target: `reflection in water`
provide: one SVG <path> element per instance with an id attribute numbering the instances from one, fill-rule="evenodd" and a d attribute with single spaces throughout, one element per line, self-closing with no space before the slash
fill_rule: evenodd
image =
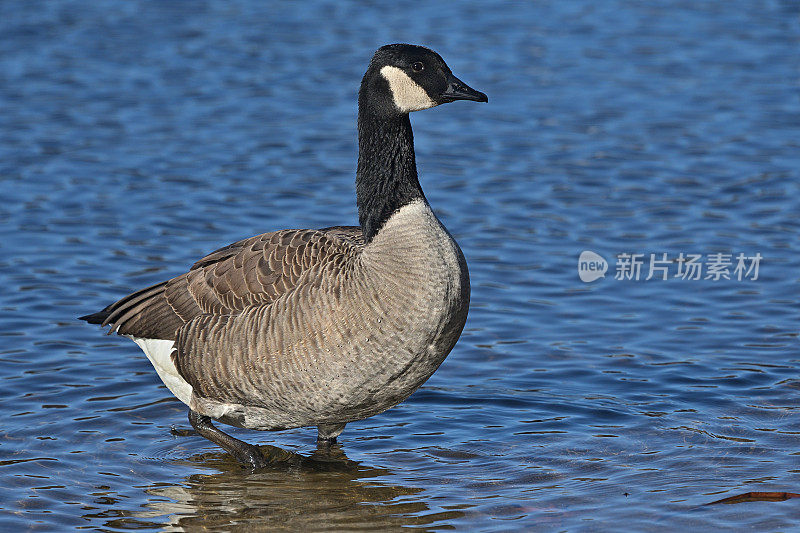
<path id="1" fill-rule="evenodd" d="M 208 453 L 191 458 L 192 466 L 202 465 L 217 469 L 218 473 L 189 475 L 180 485 L 157 484 L 144 490 L 150 495 L 149 511 L 136 514 L 136 518 L 125 521 L 128 527 L 145 527 L 150 520 L 163 521 L 163 516 L 169 515 L 170 525 L 188 530 L 204 527 L 237 526 L 246 525 L 274 529 L 283 528 L 295 530 L 342 529 L 364 528 L 383 529 L 426 524 L 462 517 L 465 513 L 458 511 L 428 514 L 429 507 L 416 496 L 413 501 L 405 501 L 404 496 L 417 495 L 425 489 L 385 483 L 376 479 L 392 475 L 388 470 L 364 466 L 348 459 L 338 444 L 329 450 L 317 450 L 309 457 L 275 447 L 261 445 L 262 451 L 271 461 L 270 466 L 255 471 L 247 470 L 225 453 Z"/>

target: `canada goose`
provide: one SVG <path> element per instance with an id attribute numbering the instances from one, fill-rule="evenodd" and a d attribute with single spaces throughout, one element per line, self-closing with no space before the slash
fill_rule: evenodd
<path id="1" fill-rule="evenodd" d="M 418 181 L 409 113 L 457 100 L 488 101 L 487 96 L 458 80 L 437 53 L 420 45 L 392 44 L 377 49 L 360 84 L 358 120 L 359 148 L 356 183 L 360 226 L 284 230 L 251 237 L 220 249 L 198 260 L 187 273 L 128 295 L 105 309 L 80 318 L 130 338 L 143 350 L 170 391 L 189 407 L 189 420 L 198 433 L 230 452 L 238 460 L 255 468 L 264 464 L 259 448 L 227 435 L 212 424 L 212 419 L 243 428 L 275 430 L 317 425 L 319 443 L 334 442 L 347 423 L 375 415 L 403 401 L 432 375 L 455 345 L 466 321 L 470 294 L 468 268 L 459 246 L 431 210 Z"/>

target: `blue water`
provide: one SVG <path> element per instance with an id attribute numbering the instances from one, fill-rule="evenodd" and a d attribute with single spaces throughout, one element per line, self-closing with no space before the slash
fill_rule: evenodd
<path id="1" fill-rule="evenodd" d="M 722 498 L 754 491 L 800 492 L 799 210 L 800 206 L 800 3 L 794 1 L 644 2 L 369 3 L 317 1 L 299 5 L 253 1 L 29 1 L 4 4 L 0 28 L 0 393 L 4 415 L 0 436 L 0 530 L 242 529 L 419 529 L 595 531 L 734 528 L 760 530 L 791 530 L 800 516 L 800 500 L 704 505 Z M 75 320 L 138 288 L 182 273 L 198 256 L 243 237 L 280 228 L 354 224 L 355 94 L 373 49 L 396 40 L 426 44 L 440 52 L 461 79 L 490 96 L 490 104 L 456 103 L 413 115 L 421 180 L 431 204 L 457 239 L 469 261 L 473 290 L 469 320 L 461 340 L 437 374 L 404 404 L 373 418 L 349 425 L 340 440 L 343 457 L 320 462 L 290 458 L 255 474 L 243 470 L 211 443 L 189 432 L 184 407 L 166 391 L 135 344 Z M 699 280 L 669 278 L 616 280 L 616 254 L 702 254 L 762 255 L 757 279 Z M 307 456 L 315 449 L 313 428 L 275 433 L 233 431 L 244 439 Z M 578 255 L 591 250 L 609 261 L 606 277 L 587 284 L 578 278 Z"/>

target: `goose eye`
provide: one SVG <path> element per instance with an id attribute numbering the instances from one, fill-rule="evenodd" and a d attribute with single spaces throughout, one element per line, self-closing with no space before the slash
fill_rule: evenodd
<path id="1" fill-rule="evenodd" d="M 419 72 L 423 71 L 424 67 L 423 63 L 421 62 L 414 62 L 411 66 L 412 70 L 415 72 Z"/>

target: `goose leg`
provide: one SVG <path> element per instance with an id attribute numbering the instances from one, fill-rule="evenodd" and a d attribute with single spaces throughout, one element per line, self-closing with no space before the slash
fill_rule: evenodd
<path id="1" fill-rule="evenodd" d="M 227 434 L 215 427 L 208 416 L 201 415 L 190 409 L 188 417 L 191 425 L 199 434 L 221 447 L 229 453 L 238 461 L 253 468 L 265 467 L 267 463 L 258 446 L 252 445 L 231 436 Z"/>
<path id="2" fill-rule="evenodd" d="M 318 447 L 323 446 L 329 446 L 335 443 L 338 436 L 344 429 L 346 424 L 326 424 L 318 426 L 318 432 L 317 443 Z"/>

